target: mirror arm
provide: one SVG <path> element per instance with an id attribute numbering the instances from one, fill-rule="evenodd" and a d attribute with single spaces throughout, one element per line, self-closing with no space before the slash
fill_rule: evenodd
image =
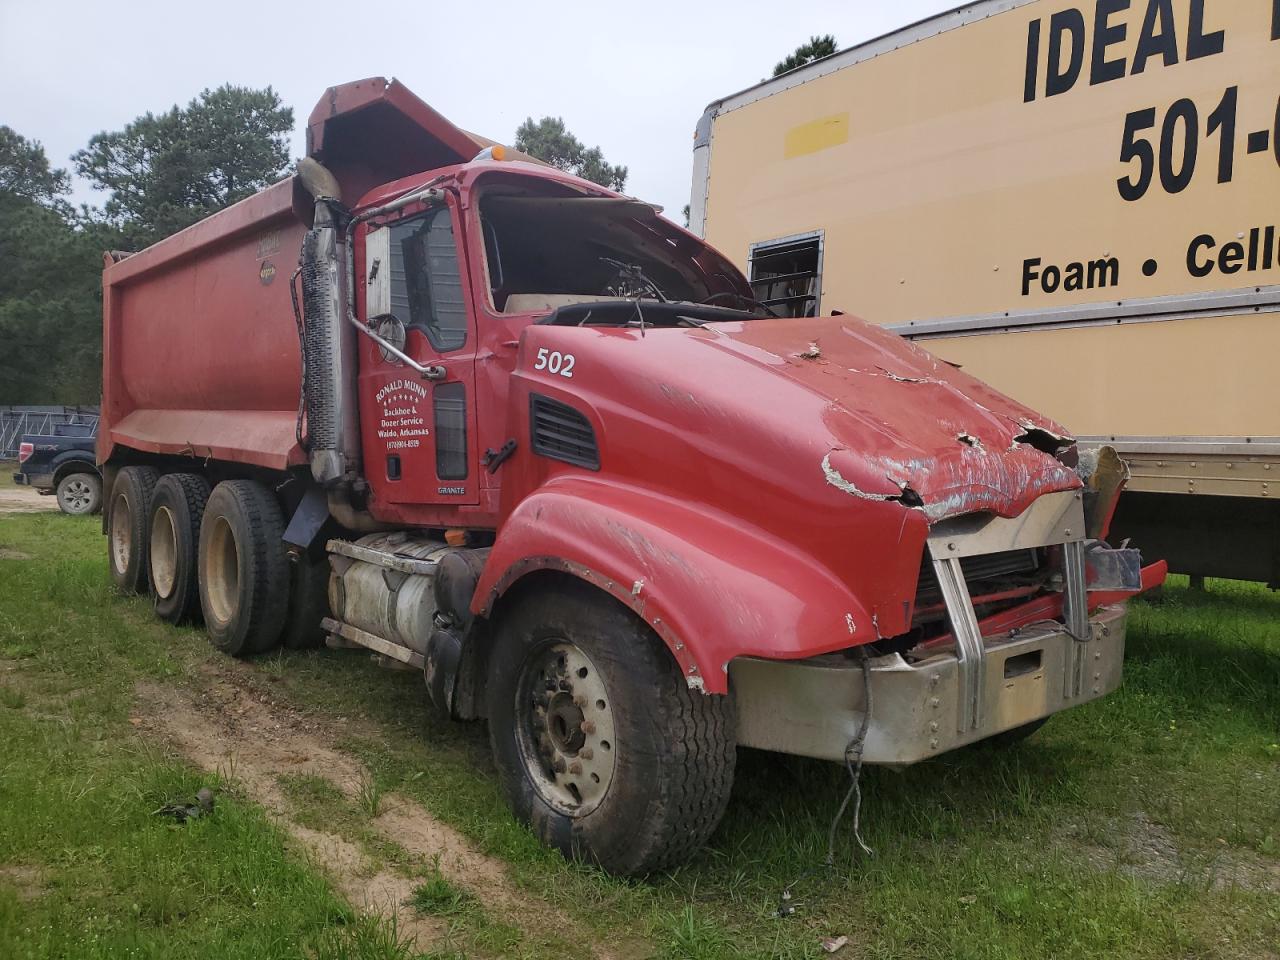
<path id="1" fill-rule="evenodd" d="M 349 320 L 358 331 L 373 341 L 384 350 L 413 369 L 423 378 L 429 380 L 439 380 L 444 378 L 447 372 L 443 366 L 435 365 L 423 366 L 359 321 L 352 315 Z"/>

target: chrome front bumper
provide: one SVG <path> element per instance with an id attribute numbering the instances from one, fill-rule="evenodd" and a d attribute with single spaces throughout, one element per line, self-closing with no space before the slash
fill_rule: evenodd
<path id="1" fill-rule="evenodd" d="M 867 660 L 872 707 L 863 756 L 866 763 L 902 765 L 914 763 L 1106 695 L 1120 685 L 1124 650 L 1126 611 L 1122 605 L 1102 608 L 1090 620 L 1089 640 L 1075 640 L 1059 623 L 1025 627 L 1013 637 L 987 638 L 981 659 L 983 667 L 976 706 L 981 720 L 966 726 L 962 719 L 973 703 L 962 661 L 952 651 L 910 664 L 898 653 Z M 730 663 L 730 677 L 738 718 L 739 745 L 838 761 L 860 729 L 865 709 L 862 663 L 839 654 L 791 662 L 741 658 Z"/>
<path id="2" fill-rule="evenodd" d="M 738 738 L 741 745 L 840 761 L 860 728 L 867 708 L 864 687 L 869 686 L 871 709 L 863 759 L 870 763 L 909 764 L 1036 720 L 1106 694 L 1120 685 L 1126 612 L 1124 606 L 1104 607 L 1091 617 L 1088 612 L 1085 525 L 1081 492 L 1066 491 L 1042 496 L 1018 518 L 1003 518 L 985 514 L 966 515 L 934 524 L 928 540 L 928 553 L 947 608 L 955 649 L 910 663 L 897 653 L 866 661 L 870 676 L 864 684 L 861 661 L 840 653 L 799 661 L 772 661 L 744 658 L 731 662 L 729 672 L 737 710 Z M 1005 634 L 982 637 L 961 562 L 966 557 L 1047 546 L 1062 547 L 1058 581 L 1063 593 L 1063 622 L 1042 621 Z"/>

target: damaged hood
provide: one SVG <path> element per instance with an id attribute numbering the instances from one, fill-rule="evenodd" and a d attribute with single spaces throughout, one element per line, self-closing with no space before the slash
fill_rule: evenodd
<path id="1" fill-rule="evenodd" d="M 851 317 L 769 320 L 715 325 L 716 335 L 706 346 L 733 353 L 820 397 L 825 450 L 813 466 L 815 477 L 847 495 L 864 500 L 895 502 L 923 512 L 930 522 L 965 513 L 987 511 L 1008 517 L 1019 515 L 1041 494 L 1080 487 L 1075 470 L 1058 459 L 1056 453 L 1074 444 L 1062 427 L 896 335 Z"/>

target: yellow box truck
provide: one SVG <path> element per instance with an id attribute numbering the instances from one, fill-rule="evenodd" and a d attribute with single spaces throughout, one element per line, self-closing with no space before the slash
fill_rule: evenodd
<path id="1" fill-rule="evenodd" d="M 714 102 L 696 126 L 690 226 L 745 267 L 758 297 L 780 313 L 800 316 L 844 310 L 883 324 L 1080 432 L 1082 440 L 1111 441 L 1127 459 L 1133 476 L 1113 527 L 1180 572 L 1280 583 L 1280 103 L 1280 0 L 989 0 L 955 9 Z"/>

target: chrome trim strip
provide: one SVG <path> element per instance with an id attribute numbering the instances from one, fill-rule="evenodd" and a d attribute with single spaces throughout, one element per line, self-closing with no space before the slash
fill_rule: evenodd
<path id="1" fill-rule="evenodd" d="M 1122 455 L 1212 456 L 1253 457 L 1280 457 L 1280 437 L 1111 436 L 1083 436 L 1077 438 L 1081 444 L 1090 447 L 1105 444 L 1111 445 Z"/>
<path id="2" fill-rule="evenodd" d="M 959 558 L 1019 549 L 1054 545 L 1082 538 L 1084 534 L 1083 497 L 1080 490 L 1068 490 L 1042 495 L 1017 518 L 1005 518 L 990 514 L 969 514 L 936 523 L 930 531 L 928 541 L 934 559 Z"/>
<path id="3" fill-rule="evenodd" d="M 941 589 L 956 642 L 960 692 L 957 731 L 962 734 L 979 729 L 982 723 L 982 693 L 985 682 L 985 661 L 983 641 L 959 558 L 934 558 L 934 571 Z"/>
<path id="4" fill-rule="evenodd" d="M 920 320 L 884 325 L 886 329 L 913 340 L 950 336 L 975 335 L 1008 332 L 1025 332 L 1057 328 L 1156 322 L 1234 314 L 1242 310 L 1265 311 L 1280 310 L 1280 284 L 1225 292 L 1214 292 L 1112 301 L 1038 310 L 1027 310 Z"/>
<path id="5" fill-rule="evenodd" d="M 1088 643 L 1092 640 L 1092 625 L 1089 618 L 1083 541 L 1064 544 L 1063 552 L 1063 568 L 1065 584 L 1064 605 L 1064 620 L 1069 634 L 1076 641 L 1067 648 L 1064 678 L 1064 696 L 1068 699 L 1075 699 L 1081 696 L 1086 665 L 1083 659 L 1087 652 Z"/>

